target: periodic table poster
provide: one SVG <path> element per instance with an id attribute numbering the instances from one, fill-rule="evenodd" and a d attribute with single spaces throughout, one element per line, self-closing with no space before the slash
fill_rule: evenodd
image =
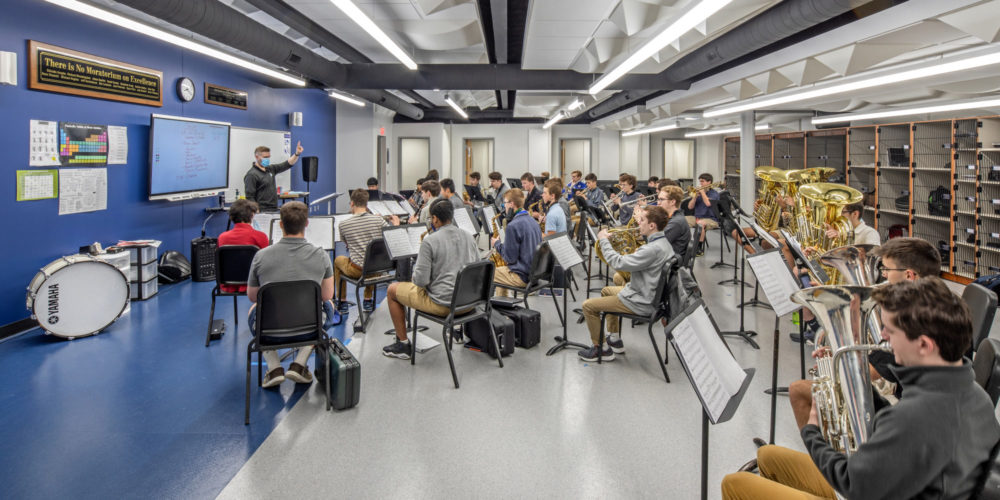
<path id="1" fill-rule="evenodd" d="M 66 122 L 60 122 L 58 142 L 60 165 L 65 166 L 99 166 L 106 165 L 108 161 L 108 133 L 106 125 L 95 125 Z"/>

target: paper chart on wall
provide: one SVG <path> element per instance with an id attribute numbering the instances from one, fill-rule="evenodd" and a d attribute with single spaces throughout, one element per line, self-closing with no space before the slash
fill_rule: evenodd
<path id="1" fill-rule="evenodd" d="M 107 168 L 80 168 L 78 169 L 61 169 L 59 175 L 59 215 L 96 211 L 107 209 Z"/>
<path id="2" fill-rule="evenodd" d="M 56 198 L 58 193 L 58 170 L 19 170 L 16 172 L 17 186 L 17 201 L 27 201 Z"/>
<path id="3" fill-rule="evenodd" d="M 29 166 L 53 166 L 60 165 L 58 146 L 58 122 L 52 121 L 30 120 L 29 135 Z"/>
<path id="4" fill-rule="evenodd" d="M 128 155 L 127 127 L 123 126 L 108 126 L 107 130 L 108 136 L 108 153 L 107 164 L 126 164 Z"/>

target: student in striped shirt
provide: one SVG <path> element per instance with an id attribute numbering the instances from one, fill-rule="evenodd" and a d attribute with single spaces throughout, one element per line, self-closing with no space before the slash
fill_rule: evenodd
<path id="1" fill-rule="evenodd" d="M 347 312 L 348 308 L 344 299 L 346 295 L 346 281 L 341 280 L 342 275 L 355 279 L 360 278 L 364 261 L 366 248 L 372 240 L 382 237 L 382 228 L 387 225 L 385 219 L 368 211 L 367 207 L 369 196 L 367 190 L 358 189 L 351 192 L 350 203 L 350 211 L 355 215 L 339 224 L 339 230 L 341 237 L 348 249 L 349 256 L 337 256 L 334 261 L 334 282 L 338 287 L 336 298 L 338 307 L 342 314 Z M 374 311 L 373 287 L 366 287 L 364 294 L 364 301 L 362 306 L 366 312 Z M 392 225 L 399 225 L 399 219 L 394 215 L 391 219 Z"/>

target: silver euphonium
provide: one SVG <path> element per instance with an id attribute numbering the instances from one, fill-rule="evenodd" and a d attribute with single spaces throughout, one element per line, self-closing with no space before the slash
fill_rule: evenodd
<path id="1" fill-rule="evenodd" d="M 829 353 L 817 359 L 817 368 L 814 373 L 812 395 L 818 410 L 821 429 L 826 440 L 837 450 L 849 455 L 869 438 L 874 410 L 867 356 L 867 352 L 875 350 L 890 350 L 888 346 L 869 343 L 864 326 L 876 305 L 871 297 L 873 287 L 850 285 L 836 285 L 815 287 L 797 291 L 790 299 L 808 308 L 814 315 L 822 328 L 830 349 Z"/>
<path id="2" fill-rule="evenodd" d="M 873 254 L 877 246 L 868 244 L 859 244 L 834 248 L 820 256 L 821 264 L 836 269 L 844 284 L 862 286 L 874 286 L 881 274 L 878 268 L 881 258 Z M 868 318 L 866 332 L 870 343 L 875 344 L 882 342 L 882 326 L 878 308 Z"/>

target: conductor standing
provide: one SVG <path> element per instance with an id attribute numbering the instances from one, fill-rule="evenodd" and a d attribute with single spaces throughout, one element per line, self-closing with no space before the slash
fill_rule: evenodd
<path id="1" fill-rule="evenodd" d="M 254 152 L 255 160 L 251 168 L 244 177 L 244 183 L 246 199 L 257 202 L 261 211 L 272 211 L 277 210 L 278 197 L 275 176 L 280 173 L 290 169 L 297 161 L 303 150 L 300 140 L 296 146 L 295 153 L 285 161 L 274 165 L 270 164 L 270 149 L 265 146 L 258 146 Z"/>

